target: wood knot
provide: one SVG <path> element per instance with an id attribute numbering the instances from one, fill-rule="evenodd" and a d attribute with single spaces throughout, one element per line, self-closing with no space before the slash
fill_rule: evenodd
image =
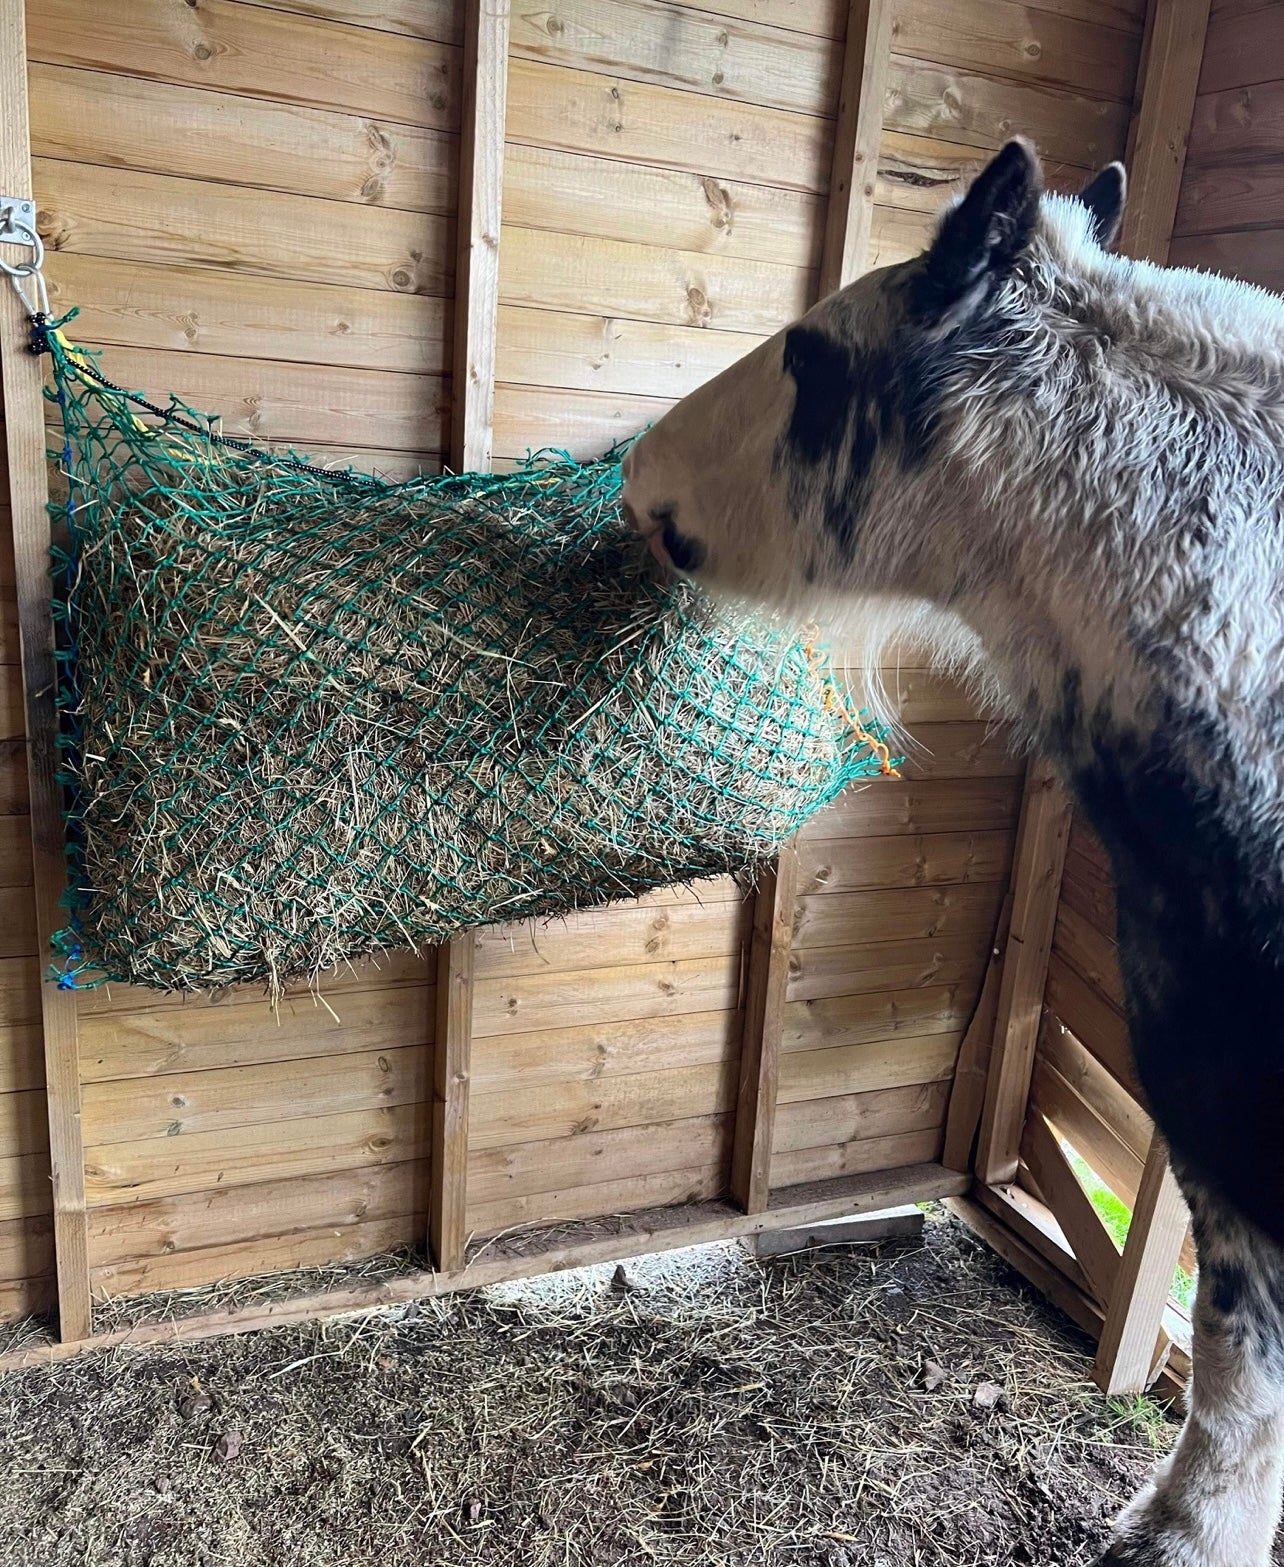
<path id="1" fill-rule="evenodd" d="M 192 50 L 193 59 L 202 62 L 208 61 L 214 55 L 214 50 L 209 44 L 202 41 L 195 44 Z"/>
<path id="2" fill-rule="evenodd" d="M 359 191 L 360 199 L 367 204 L 378 204 L 382 202 L 386 191 L 385 183 L 381 177 L 375 174 L 371 174 L 363 182 Z"/>
<path id="3" fill-rule="evenodd" d="M 707 325 L 712 315 L 712 309 L 707 295 L 700 287 L 693 285 L 687 288 L 686 296 L 689 324 L 701 326 Z"/>
<path id="4" fill-rule="evenodd" d="M 391 282 L 394 288 L 404 291 L 409 290 L 413 287 L 413 277 L 410 271 L 405 268 L 397 268 L 391 275 Z"/>

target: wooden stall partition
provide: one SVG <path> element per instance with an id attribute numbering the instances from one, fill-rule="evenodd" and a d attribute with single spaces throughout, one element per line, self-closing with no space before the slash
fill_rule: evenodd
<path id="1" fill-rule="evenodd" d="M 79 336 L 106 346 L 119 379 L 225 410 L 227 428 L 401 475 L 441 460 L 505 466 L 545 443 L 593 456 L 786 323 L 853 268 L 913 255 L 928 240 L 939 202 L 1018 126 L 1040 143 L 1053 185 L 1074 187 L 1123 147 L 1143 27 L 1140 0 L 1058 11 L 991 0 L 803 0 L 784 8 L 579 0 L 511 18 L 506 110 L 494 100 L 497 3 L 364 8 L 356 18 L 300 0 L 102 7 L 89 0 L 28 0 L 36 185 L 57 302 L 82 305 Z M 911 738 L 904 777 L 856 790 L 804 834 L 794 862 L 750 903 L 727 881 L 542 925 L 483 931 L 429 962 L 394 957 L 325 986 L 325 1004 L 294 995 L 272 1020 L 257 995 L 186 1004 L 117 991 L 79 1004 L 89 1268 L 98 1293 L 131 1293 L 363 1255 L 432 1236 L 440 1269 L 406 1276 L 403 1296 L 958 1190 L 967 1178 L 938 1164 L 960 1040 L 972 1016 L 1008 881 L 1023 769 L 968 696 L 906 648 L 887 650 L 884 674 Z M 598 1219 L 625 1211 L 607 1241 L 536 1230 L 520 1255 L 489 1239 L 504 1231 Z M 360 1288 L 264 1313 L 270 1319 L 398 1293 Z M 449 447 L 446 423 L 451 360 L 463 378 Z M 492 71 L 482 92 L 476 65 L 489 24 Z M 493 184 L 502 167 L 502 228 Z"/>
<path id="2" fill-rule="evenodd" d="M 1277 291 L 1284 289 L 1284 8 L 1267 0 L 1213 0 L 1171 250 L 1172 262 L 1223 272 Z"/>
<path id="3" fill-rule="evenodd" d="M 221 0 L 194 8 L 152 0 L 120 9 L 82 0 L 31 0 L 26 9 L 34 182 L 54 309 L 79 306 L 75 336 L 105 350 L 107 374 L 163 400 L 171 390 L 196 407 L 222 414 L 225 431 L 397 476 L 439 468 L 446 444 L 459 152 L 462 12 L 449 5 L 379 8 L 358 15 L 304 4 L 266 7 Z M 328 1264 L 421 1242 L 426 1221 L 436 962 L 396 957 L 332 977 L 322 1001 L 291 994 L 274 1016 L 257 990 L 183 1002 L 121 989 L 82 996 L 78 1019 L 89 1283 L 99 1297 L 181 1287 L 287 1267 Z"/>

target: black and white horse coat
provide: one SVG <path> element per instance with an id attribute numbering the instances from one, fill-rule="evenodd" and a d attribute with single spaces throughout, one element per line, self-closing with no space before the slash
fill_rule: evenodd
<path id="1" fill-rule="evenodd" d="M 1144 1567 L 1265 1567 L 1279 1514 L 1284 1452 L 1284 301 L 1231 281 L 1124 260 L 1108 252 L 1123 207 L 1123 170 L 1112 164 L 1075 200 L 1042 194 L 1038 164 L 1024 142 L 1011 142 L 946 214 L 925 256 L 863 276 L 680 404 L 635 446 L 626 464 L 626 503 L 658 556 L 719 592 L 810 616 L 819 611 L 929 629 L 945 658 L 985 672 L 1034 748 L 1053 759 L 1108 851 L 1117 876 L 1119 949 L 1137 1068 L 1192 1210 L 1200 1263 L 1191 1408 L 1177 1451 L 1120 1520 L 1108 1561 Z"/>

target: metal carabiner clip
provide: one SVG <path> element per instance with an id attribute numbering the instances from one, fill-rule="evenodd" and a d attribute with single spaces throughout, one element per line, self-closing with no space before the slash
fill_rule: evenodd
<path id="1" fill-rule="evenodd" d="M 17 244 L 29 246 L 33 254 L 29 261 L 10 263 L 0 253 L 0 271 L 7 275 L 29 316 L 49 316 L 49 297 L 43 271 L 45 252 L 42 241 L 33 224 L 19 216 L 17 203 L 0 198 L 0 244 Z M 34 300 L 29 294 L 25 285 L 27 279 L 34 279 Z"/>

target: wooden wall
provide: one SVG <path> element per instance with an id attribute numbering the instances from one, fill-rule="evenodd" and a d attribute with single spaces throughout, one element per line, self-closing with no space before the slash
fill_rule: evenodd
<path id="1" fill-rule="evenodd" d="M 78 338 L 105 347 L 114 378 L 224 413 L 226 429 L 400 474 L 438 466 L 446 449 L 463 8 L 449 0 L 27 0 L 36 191 L 57 307 L 79 304 Z M 494 457 L 501 466 L 546 443 L 588 456 L 640 427 L 815 299 L 844 51 L 846 0 L 565 0 L 512 18 L 499 296 Z M 293 996 L 276 1019 L 250 994 L 189 1003 L 117 991 L 79 1004 L 90 1275 L 98 1295 L 189 1285 L 295 1264 L 331 1262 L 423 1240 L 436 965 L 396 957 L 325 986 L 326 1005 Z M 904 778 L 851 794 L 802 838 L 771 1179 L 775 1189 L 936 1158 L 960 1035 L 973 1009 L 1009 870 L 1022 770 L 966 698 L 907 650 L 891 678 L 916 745 Z M 491 929 L 476 936 L 466 1222 L 472 1234 L 721 1194 L 728 1186 L 751 908 L 726 882 L 541 926 Z M 894 14 L 868 264 L 883 264 L 921 249 L 941 200 L 1015 129 L 1040 143 L 1053 185 L 1073 187 L 1125 147 L 1144 0 L 898 0 Z M 1 955 L 3 1062 L 28 1060 L 10 1120 L 0 1123 L 0 1218 L 48 1203 L 40 1168 L 40 1094 L 34 925 Z M 0 1282 L 47 1273 L 48 1233 L 19 1226 L 9 1251 L 0 1228 Z M 0 841 L 0 898 L 18 900 L 30 872 L 17 826 L 11 855 Z M 0 813 L 21 806 L 18 747 L 10 786 L 0 772 Z M 30 1291 L 0 1295 L 0 1310 L 22 1310 Z"/>
<path id="2" fill-rule="evenodd" d="M 52 1209 L 48 1171 L 48 1121 L 45 1102 L 38 957 L 26 761 L 13 557 L 5 484 L 0 484 L 0 1318 L 42 1310 L 50 1304 L 53 1290 Z M 4 479 L 3 427 L 0 423 L 0 482 Z"/>
<path id="3" fill-rule="evenodd" d="M 1173 263 L 1220 271 L 1278 291 L 1284 288 L 1284 8 L 1273 0 L 1213 0 L 1170 258 Z"/>

